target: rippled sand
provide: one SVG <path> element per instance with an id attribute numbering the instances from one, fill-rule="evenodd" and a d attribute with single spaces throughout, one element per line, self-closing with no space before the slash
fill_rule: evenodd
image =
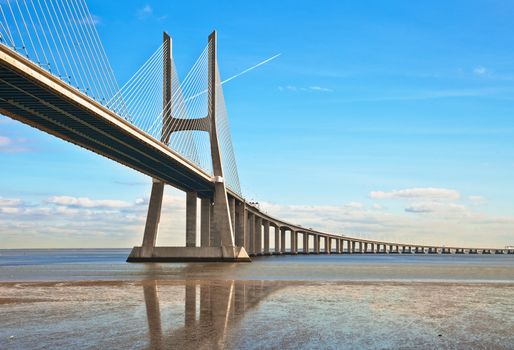
<path id="1" fill-rule="evenodd" d="M 169 349 L 300 349 L 514 349 L 514 265 L 511 260 L 494 258 L 483 260 L 422 258 L 384 259 L 379 257 L 343 259 L 334 257 L 287 257 L 282 259 L 257 259 L 253 264 L 160 264 L 130 265 L 122 263 L 66 264 L 27 266 L 3 266 L 0 285 L 0 349 L 74 349 L 78 348 L 111 349 Z M 12 275 L 29 276 L 29 272 L 45 282 L 12 282 Z"/>

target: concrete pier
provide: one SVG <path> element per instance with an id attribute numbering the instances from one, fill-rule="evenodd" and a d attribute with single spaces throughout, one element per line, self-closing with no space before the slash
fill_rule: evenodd
<path id="1" fill-rule="evenodd" d="M 247 249 L 249 255 L 251 256 L 255 256 L 255 219 L 256 219 L 254 214 L 249 212 L 248 215 L 248 235 L 249 239 Z"/>
<path id="2" fill-rule="evenodd" d="M 305 254 L 309 254 L 309 235 L 307 233 L 303 233 L 303 253 Z"/>
<path id="3" fill-rule="evenodd" d="M 331 254 L 331 239 L 327 236 L 325 236 L 325 243 L 324 241 L 325 245 L 325 253 L 327 254 Z"/>
<path id="4" fill-rule="evenodd" d="M 275 231 L 274 235 L 275 241 L 274 254 L 279 255 L 281 254 L 280 245 L 280 228 L 277 224 L 277 226 L 275 226 Z"/>
<path id="5" fill-rule="evenodd" d="M 280 230 L 281 239 L 280 240 L 281 244 L 280 249 L 281 253 L 284 254 L 286 253 L 286 228 L 284 227 L 283 226 Z"/>
<path id="6" fill-rule="evenodd" d="M 206 247 L 210 246 L 210 221 L 211 207 L 211 203 L 210 199 L 206 198 L 201 198 L 201 214 L 200 237 L 201 241 L 200 243 L 201 247 Z"/>
<path id="7" fill-rule="evenodd" d="M 134 247 L 127 260 L 129 262 L 251 262 L 251 260 L 244 249 L 239 247 L 155 247 L 153 248 L 151 256 L 144 255 L 142 247 Z"/>
<path id="8" fill-rule="evenodd" d="M 263 222 L 264 230 L 264 255 L 271 255 L 269 246 L 270 234 L 270 222 L 266 220 Z"/>
<path id="9" fill-rule="evenodd" d="M 320 236 L 318 235 L 314 235 L 314 254 L 319 254 L 319 250 Z"/>
<path id="10" fill-rule="evenodd" d="M 196 247 L 196 238 L 197 230 L 196 226 L 197 222 L 197 192 L 187 192 L 186 197 L 186 247 Z"/>
<path id="11" fill-rule="evenodd" d="M 246 247 L 247 245 L 246 231 L 248 225 L 247 221 L 247 217 L 245 207 L 245 203 L 237 201 L 235 207 L 235 216 L 236 214 L 235 223 L 235 246 Z"/>
<path id="12" fill-rule="evenodd" d="M 292 255 L 296 255 L 297 253 L 297 232 L 293 230 L 290 230 L 290 246 L 291 246 L 290 250 L 290 254 Z"/>
<path id="13" fill-rule="evenodd" d="M 262 255 L 262 223 L 263 219 L 261 217 L 257 216 L 255 219 L 255 255 L 259 256 Z"/>

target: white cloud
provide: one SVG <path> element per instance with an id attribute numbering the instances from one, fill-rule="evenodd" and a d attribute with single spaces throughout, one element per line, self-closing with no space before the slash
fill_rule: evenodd
<path id="1" fill-rule="evenodd" d="M 29 151 L 29 148 L 24 144 L 26 144 L 26 140 L 22 138 L 19 138 L 15 139 L 4 136 L 0 136 L 0 153 L 16 153 Z"/>
<path id="2" fill-rule="evenodd" d="M 332 92 L 333 90 L 329 88 L 317 86 L 311 86 L 308 88 L 312 91 L 328 92 Z"/>
<path id="3" fill-rule="evenodd" d="M 95 200 L 85 197 L 58 196 L 54 196 L 47 199 L 48 203 L 59 205 L 67 207 L 88 208 L 109 208 L 114 209 L 127 208 L 133 205 L 128 202 L 117 200 Z"/>
<path id="4" fill-rule="evenodd" d="M 11 142 L 11 140 L 10 139 L 6 137 L 0 136 L 0 148 L 3 147 L 8 146 Z"/>
<path id="5" fill-rule="evenodd" d="M 469 197 L 468 195 L 468 200 L 473 203 L 476 204 L 484 203 L 485 202 L 485 198 L 483 196 L 475 195 L 470 195 Z"/>
<path id="6" fill-rule="evenodd" d="M 332 89 L 325 87 L 318 86 L 300 87 L 295 86 L 291 85 L 286 85 L 288 86 L 280 86 L 278 87 L 279 91 L 290 91 L 297 92 L 295 91 L 310 92 L 333 92 L 333 89 Z"/>
<path id="7" fill-rule="evenodd" d="M 365 206 L 362 203 L 358 202 L 351 202 L 344 205 L 344 207 L 348 209 L 361 209 Z"/>
<path id="8" fill-rule="evenodd" d="M 481 66 L 478 66 L 473 69 L 473 73 L 477 75 L 482 76 L 488 73 L 488 71 L 485 67 Z"/>
<path id="9" fill-rule="evenodd" d="M 0 213 L 9 214 L 16 214 L 21 212 L 21 210 L 20 208 L 12 207 L 1 207 L 0 209 Z"/>
<path id="10" fill-rule="evenodd" d="M 147 212 L 148 198 L 138 198 L 133 201 L 123 201 L 115 199 L 96 199 L 83 197 L 61 196 L 53 196 L 39 202 L 26 202 L 20 199 L 10 198 L 0 198 L 0 240 L 3 248 L 51 247 L 129 247 L 141 244 Z M 158 245 L 178 246 L 185 245 L 185 196 L 170 188 L 166 188 L 163 203 L 158 239 Z"/>
<path id="11" fill-rule="evenodd" d="M 148 18 L 153 15 L 153 9 L 150 4 L 146 4 L 145 6 L 138 10 L 138 16 L 140 19 L 144 19 Z"/>
<path id="12" fill-rule="evenodd" d="M 5 207 L 18 206 L 22 204 L 22 201 L 19 199 L 13 199 L 0 197 L 0 207 Z"/>
<path id="13" fill-rule="evenodd" d="M 393 190 L 388 192 L 380 191 L 372 191 L 369 196 L 370 198 L 375 199 L 420 199 L 443 200 L 456 200 L 460 198 L 460 195 L 458 191 L 452 189 L 438 188 L 432 188 L 428 187 L 426 188 L 413 188 L 398 190 Z"/>
<path id="14" fill-rule="evenodd" d="M 457 212 L 460 213 L 465 213 L 467 209 L 464 205 L 453 203 L 429 202 L 422 202 L 418 203 L 414 203 L 407 207 L 404 211 L 411 213 L 434 213 L 449 214 Z"/>

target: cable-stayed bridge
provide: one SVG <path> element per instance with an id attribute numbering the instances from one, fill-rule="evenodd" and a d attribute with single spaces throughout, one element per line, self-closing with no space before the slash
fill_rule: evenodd
<path id="1" fill-rule="evenodd" d="M 432 246 L 369 240 L 317 231 L 270 216 L 245 200 L 241 191 L 222 86 L 217 63 L 216 32 L 209 34 L 207 45 L 185 77 L 179 79 L 173 58 L 171 37 L 164 33 L 162 44 L 123 86 L 118 85 L 85 0 L 6 0 L 0 3 L 0 113 L 92 151 L 148 175 L 153 179 L 147 218 L 141 246 L 133 249 L 128 261 L 250 261 L 249 256 L 258 255 L 310 253 L 486 253 L 514 253 L 512 249 L 473 248 Z M 186 191 L 186 247 L 155 247 L 165 184 Z M 200 227 L 196 227 L 198 214 L 200 218 Z M 197 247 L 197 234 L 201 243 Z"/>

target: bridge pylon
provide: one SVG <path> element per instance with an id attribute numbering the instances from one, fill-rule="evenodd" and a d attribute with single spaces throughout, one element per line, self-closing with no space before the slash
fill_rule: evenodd
<path id="1" fill-rule="evenodd" d="M 196 247 L 197 199 L 199 194 L 194 191 L 187 191 L 186 210 L 186 247 L 156 247 L 156 241 L 161 213 L 164 188 L 165 182 L 159 179 L 153 179 L 149 204 L 142 245 L 134 247 L 127 261 L 132 262 L 201 261 L 218 261 L 241 262 L 251 261 L 243 246 L 235 246 L 234 236 L 236 219 L 234 210 L 230 205 L 226 185 L 224 179 L 222 157 L 217 128 L 217 85 L 221 83 L 217 81 L 217 65 L 216 34 L 214 30 L 208 37 L 208 82 L 207 86 L 208 102 L 208 112 L 200 127 L 174 130 L 173 125 L 174 117 L 171 109 L 173 95 L 172 88 L 172 39 L 167 33 L 163 34 L 164 55 L 163 66 L 163 116 L 161 142 L 165 144 L 169 144 L 171 134 L 176 131 L 192 130 L 207 131 L 209 135 L 213 174 L 212 179 L 214 190 L 211 198 L 202 198 L 202 226 L 201 247 Z"/>

